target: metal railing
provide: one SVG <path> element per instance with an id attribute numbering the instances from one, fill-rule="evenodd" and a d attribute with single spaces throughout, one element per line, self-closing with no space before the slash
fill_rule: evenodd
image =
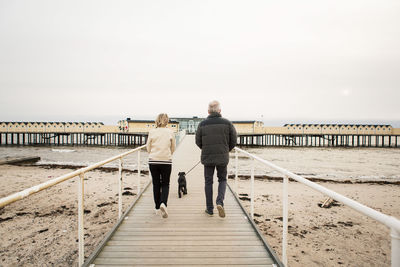
<path id="1" fill-rule="evenodd" d="M 187 131 L 186 130 L 183 130 L 179 131 L 179 132 L 175 134 L 176 146 L 178 146 L 182 140 L 183 140 L 187 133 Z"/>
<path id="2" fill-rule="evenodd" d="M 285 266 L 287 266 L 287 244 L 288 222 L 288 192 L 289 178 L 301 183 L 335 200 L 340 202 L 356 211 L 369 217 L 385 225 L 391 229 L 391 266 L 396 267 L 400 266 L 400 220 L 394 217 L 384 214 L 357 202 L 322 186 L 316 183 L 310 181 L 304 178 L 274 164 L 257 156 L 247 152 L 239 148 L 235 147 L 235 183 L 236 193 L 237 195 L 238 183 L 238 153 L 242 153 L 252 159 L 251 168 L 251 182 L 250 205 L 250 215 L 253 220 L 254 218 L 254 176 L 255 160 L 275 170 L 284 175 L 283 180 L 283 222 L 282 245 L 282 261 Z"/>
<path id="3" fill-rule="evenodd" d="M 144 145 L 126 152 L 88 166 L 58 177 L 43 183 L 5 197 L 0 199 L 0 208 L 10 204 L 45 189 L 75 177 L 79 175 L 78 184 L 78 234 L 79 244 L 78 242 L 79 250 L 79 267 L 84 263 L 84 228 L 83 224 L 84 204 L 84 179 L 85 173 L 95 169 L 113 161 L 118 160 L 118 182 L 119 180 L 118 188 L 119 192 L 118 196 L 118 218 L 120 218 L 122 214 L 122 193 L 123 181 L 122 170 L 123 164 L 122 159 L 127 156 L 135 152 L 138 152 L 137 167 L 137 191 L 138 189 L 137 195 L 139 195 L 141 190 L 140 177 L 141 173 L 140 156 L 140 150 L 146 147 Z"/>

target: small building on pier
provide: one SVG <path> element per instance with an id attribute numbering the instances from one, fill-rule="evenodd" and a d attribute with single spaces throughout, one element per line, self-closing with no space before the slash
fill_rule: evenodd
<path id="1" fill-rule="evenodd" d="M 45 127 L 46 132 L 51 132 L 58 133 L 63 132 L 65 131 L 64 127 L 65 123 L 63 122 L 46 122 L 45 125 L 46 129 Z"/>
<path id="2" fill-rule="evenodd" d="M 65 132 L 73 132 L 71 133 L 83 132 L 84 127 L 84 123 L 82 122 L 66 122 L 64 126 Z"/>
<path id="3" fill-rule="evenodd" d="M 299 124 L 287 124 L 283 126 L 286 127 L 288 131 L 288 133 L 298 134 L 302 134 L 303 132 L 303 125 Z"/>
<path id="4" fill-rule="evenodd" d="M 287 130 L 289 134 L 329 134 L 336 135 L 334 134 L 355 135 L 383 135 L 387 134 L 388 135 L 392 134 L 393 129 L 391 125 L 372 125 L 350 124 L 285 124 L 284 126 Z"/>
<path id="5" fill-rule="evenodd" d="M 239 135 L 275 134 L 292 135 L 386 135 L 399 135 L 399 129 L 394 128 L 390 125 L 354 124 L 286 124 L 281 127 L 265 127 L 261 121 L 252 120 L 254 121 L 231 121 Z M 119 121 L 117 125 L 105 125 L 101 122 L 0 122 L 0 131 L 6 133 L 8 132 L 13 133 L 130 133 L 147 134 L 151 128 L 155 128 L 155 124 L 154 120 L 133 120 L 129 119 Z M 181 118 L 171 118 L 167 127 L 171 128 L 175 132 L 185 130 L 189 133 L 195 133 L 201 121 L 206 118 L 193 117 Z"/>
<path id="6" fill-rule="evenodd" d="M 8 122 L 7 124 L 8 132 L 26 132 L 27 130 L 27 123 L 25 122 Z"/>
<path id="7" fill-rule="evenodd" d="M 101 122 L 85 122 L 84 125 L 83 131 L 86 133 L 97 133 L 101 132 L 101 129 L 104 124 Z"/>
<path id="8" fill-rule="evenodd" d="M 3 132 L 8 132 L 8 123 L 10 122 L 0 122 L 0 131 Z"/>
<path id="9" fill-rule="evenodd" d="M 316 125 L 310 124 L 306 124 L 303 126 L 303 130 L 304 134 L 319 134 L 321 131 L 322 126 L 318 124 Z"/>
<path id="10" fill-rule="evenodd" d="M 123 132 L 130 133 L 147 133 L 152 129 L 156 128 L 155 121 L 153 120 L 132 120 L 129 118 L 127 118 L 126 122 L 121 121 L 119 122 L 120 128 Z M 167 128 L 169 128 L 175 132 L 175 133 L 179 131 L 179 123 L 170 119 L 169 124 L 168 122 Z"/>
<path id="11" fill-rule="evenodd" d="M 375 134 L 390 134 L 392 133 L 393 127 L 390 125 L 377 125 L 377 126 L 375 130 Z"/>
<path id="12" fill-rule="evenodd" d="M 179 131 L 186 130 L 187 133 L 190 134 L 194 134 L 197 130 L 199 123 L 205 119 L 196 116 L 192 116 L 194 117 L 175 117 L 170 119 L 173 121 L 178 122 L 179 126 Z"/>
<path id="13" fill-rule="evenodd" d="M 264 133 L 264 126 L 263 122 L 253 120 L 255 121 L 232 121 L 232 123 L 234 126 L 238 134 L 259 134 Z"/>

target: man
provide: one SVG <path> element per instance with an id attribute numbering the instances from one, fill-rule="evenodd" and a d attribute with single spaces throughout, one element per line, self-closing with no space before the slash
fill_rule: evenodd
<path id="1" fill-rule="evenodd" d="M 201 150 L 201 162 L 204 166 L 205 186 L 206 204 L 206 208 L 205 212 L 212 217 L 214 208 L 213 201 L 213 177 L 215 169 L 217 170 L 218 184 L 218 193 L 216 201 L 218 213 L 220 217 L 225 217 L 224 203 L 224 198 L 226 189 L 227 177 L 227 167 L 229 160 L 229 152 L 235 147 L 237 139 L 236 131 L 233 125 L 229 120 L 222 118 L 220 104 L 218 101 L 213 101 L 209 103 L 208 111 L 209 116 L 199 124 L 196 134 L 196 144 Z"/>

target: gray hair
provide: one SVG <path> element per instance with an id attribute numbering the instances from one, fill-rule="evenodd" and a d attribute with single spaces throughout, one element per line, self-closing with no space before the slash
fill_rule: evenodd
<path id="1" fill-rule="evenodd" d="M 209 102 L 208 111 L 210 113 L 219 113 L 221 112 L 220 103 L 216 100 Z"/>

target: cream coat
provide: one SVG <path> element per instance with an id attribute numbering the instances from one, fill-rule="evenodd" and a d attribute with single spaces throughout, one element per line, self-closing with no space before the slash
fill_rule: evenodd
<path id="1" fill-rule="evenodd" d="M 158 164 L 172 163 L 172 154 L 174 153 L 176 146 L 175 135 L 172 130 L 165 127 L 160 127 L 162 128 L 157 128 L 150 131 L 148 136 L 147 145 L 146 143 L 147 150 L 149 154 L 149 163 Z"/>

